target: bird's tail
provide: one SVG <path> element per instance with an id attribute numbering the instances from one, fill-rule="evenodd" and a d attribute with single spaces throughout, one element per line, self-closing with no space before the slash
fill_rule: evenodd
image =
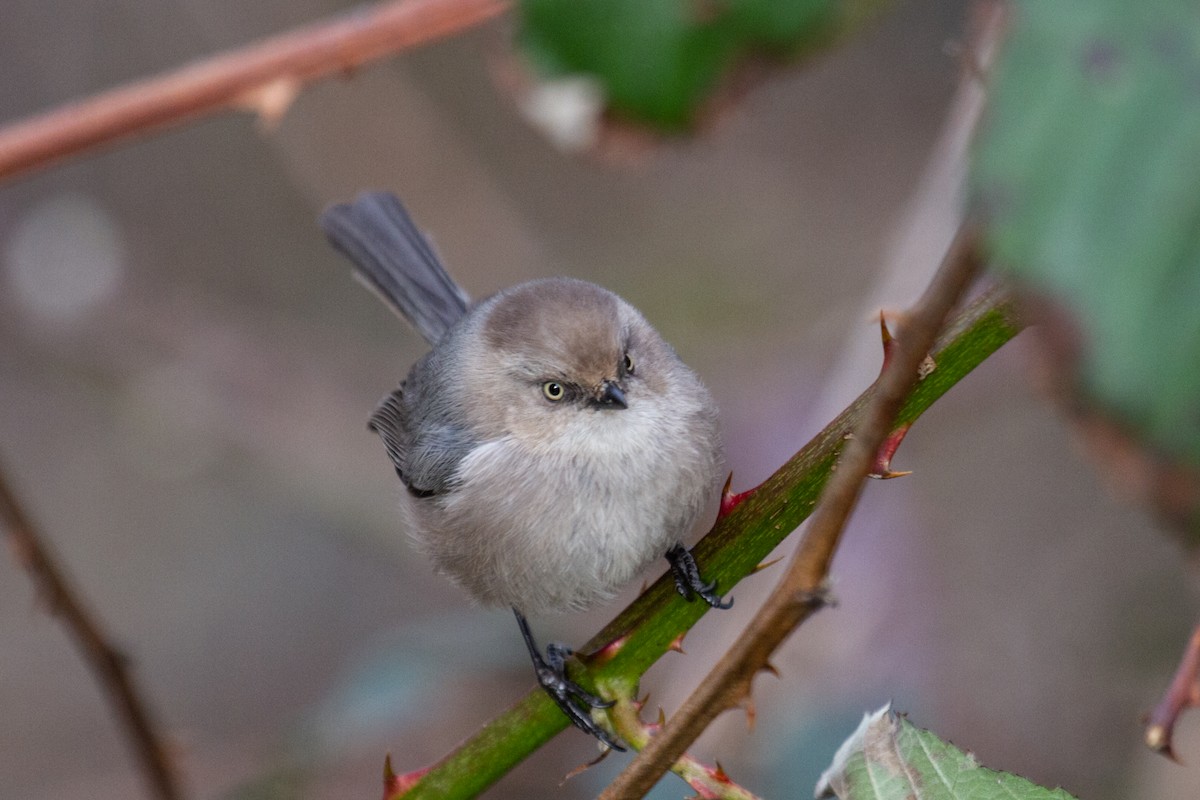
<path id="1" fill-rule="evenodd" d="M 353 202 L 333 205 L 320 216 L 320 224 L 333 246 L 353 262 L 357 276 L 390 307 L 407 321 L 432 345 L 466 312 L 470 301 L 468 296 L 447 273 L 431 245 L 416 226 L 398 198 L 388 192 L 368 192 L 358 196 Z"/>

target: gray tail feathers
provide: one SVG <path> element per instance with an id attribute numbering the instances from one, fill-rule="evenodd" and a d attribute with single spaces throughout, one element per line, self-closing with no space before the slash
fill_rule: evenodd
<path id="1" fill-rule="evenodd" d="M 331 206 L 321 216 L 319 222 L 333 246 L 353 262 L 358 277 L 390 307 L 409 322 L 430 344 L 435 344 L 443 335 L 467 310 L 469 298 L 447 273 L 433 249 L 397 198 L 386 191 L 360 194 L 354 202 Z"/>

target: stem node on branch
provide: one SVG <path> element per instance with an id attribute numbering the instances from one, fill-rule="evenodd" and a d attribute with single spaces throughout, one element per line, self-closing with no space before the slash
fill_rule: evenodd
<path id="1" fill-rule="evenodd" d="M 395 0 L 351 12 L 123 86 L 0 127 L 0 180 L 39 169 L 68 157 L 149 133 L 161 131 L 204 116 L 238 108 L 250 108 L 267 128 L 278 122 L 304 86 L 330 75 L 349 74 L 366 63 L 450 35 L 493 18 L 509 9 L 509 0 Z"/>

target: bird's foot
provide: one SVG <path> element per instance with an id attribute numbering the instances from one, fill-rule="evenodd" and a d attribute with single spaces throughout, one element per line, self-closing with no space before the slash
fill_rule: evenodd
<path id="1" fill-rule="evenodd" d="M 715 591 L 716 583 L 703 581 L 693 555 L 680 544 L 676 544 L 667 551 L 665 555 L 670 565 L 676 588 L 680 595 L 690 602 L 696 595 L 713 608 L 727 609 L 733 606 L 733 599 L 725 600 Z"/>
<path id="2" fill-rule="evenodd" d="M 529 626 L 523 615 L 514 609 L 515 614 L 531 657 L 539 684 L 574 725 L 597 739 L 609 748 L 623 752 L 627 749 L 615 741 L 612 735 L 592 718 L 591 709 L 608 709 L 615 703 L 598 697 L 567 677 L 566 672 L 566 660 L 574 651 L 561 643 L 549 643 L 544 656 L 534 641 Z"/>

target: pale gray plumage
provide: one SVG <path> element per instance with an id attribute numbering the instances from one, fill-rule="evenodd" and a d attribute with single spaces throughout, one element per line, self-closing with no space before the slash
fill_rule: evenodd
<path id="1" fill-rule="evenodd" d="M 464 419 L 475 438 L 447 477 L 449 491 L 407 503 L 423 545 L 438 566 L 486 604 L 509 604 L 527 613 L 579 609 L 608 598 L 690 533 L 713 493 L 721 467 L 715 407 L 707 391 L 635 309 L 611 293 L 581 281 L 558 278 L 522 284 L 485 300 L 448 334 L 445 370 L 460 377 L 449 398 L 437 403 L 410 402 L 407 382 L 400 398 L 408 429 L 420 417 L 419 430 L 435 415 Z M 614 410 L 599 400 L 608 381 L 621 388 L 627 407 Z M 542 388 L 548 380 L 561 383 L 567 396 L 557 402 L 547 401 Z M 408 380 L 422 380 L 429 368 L 419 362 Z M 463 443 L 439 429 L 438 440 Z M 624 367 L 627 354 L 634 366 L 631 375 Z"/>
<path id="2" fill-rule="evenodd" d="M 581 609 L 610 597 L 690 533 L 716 491 L 722 457 L 715 405 L 708 391 L 636 309 L 608 290 L 571 278 L 533 280 L 498 293 L 467 309 L 465 295 L 449 277 L 396 198 L 385 194 L 364 194 L 353 204 L 335 206 L 321 218 L 328 235 L 384 297 L 435 346 L 413 366 L 400 388 L 384 399 L 371 420 L 408 491 L 402 503 L 409 533 L 440 570 L 486 605 L 509 605 L 525 613 Z M 563 399 L 548 400 L 544 386 L 551 381 L 563 387 Z M 625 405 L 617 408 L 604 392 L 615 391 Z"/>
<path id="3" fill-rule="evenodd" d="M 395 197 L 372 192 L 327 211 L 320 220 L 334 246 L 352 259 L 361 277 L 434 346 L 372 414 L 370 427 L 379 433 L 406 491 L 402 504 L 408 532 L 441 571 L 485 604 L 513 606 L 539 682 L 574 724 L 615 749 L 623 749 L 589 712 L 612 705 L 569 680 L 565 671 L 566 648 L 552 643 L 542 655 L 523 614 L 580 609 L 608 598 L 660 557 L 667 556 L 681 595 L 727 609 L 714 584 L 703 582 L 693 558 L 681 543 L 700 520 L 717 487 L 722 457 L 715 404 L 703 384 L 638 312 L 614 293 L 569 277 L 535 280 L 507 289 L 471 306 Z"/>

